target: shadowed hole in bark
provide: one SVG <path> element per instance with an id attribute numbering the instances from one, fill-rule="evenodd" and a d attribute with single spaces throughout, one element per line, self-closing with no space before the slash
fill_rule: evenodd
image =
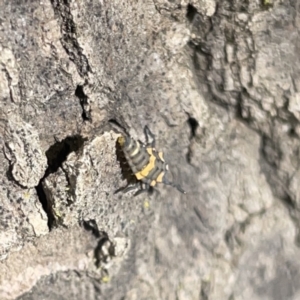
<path id="1" fill-rule="evenodd" d="M 68 155 L 72 152 L 75 152 L 79 150 L 87 139 L 85 139 L 81 136 L 79 135 L 75 135 L 73 136 L 69 136 L 64 139 L 65 140 L 59 141 L 58 141 L 54 144 L 46 151 L 46 155 L 48 160 L 48 168 L 46 172 L 46 176 L 57 171 L 58 169 L 66 159 Z"/>
<path id="2" fill-rule="evenodd" d="M 96 238 L 100 238 L 100 232 L 97 224 L 95 220 L 89 220 L 87 221 L 83 221 L 82 224 L 83 228 L 87 231 L 90 231 Z"/>
<path id="3" fill-rule="evenodd" d="M 12 172 L 13 168 L 12 164 L 9 164 L 9 167 L 7 171 L 6 172 L 6 176 L 8 180 L 13 182 L 19 186 L 21 186 L 13 177 Z"/>
<path id="4" fill-rule="evenodd" d="M 289 132 L 288 130 L 288 135 L 293 138 L 294 137 L 295 138 L 299 138 L 297 132 L 296 134 L 295 128 L 290 128 Z"/>
<path id="5" fill-rule="evenodd" d="M 89 111 L 87 111 L 85 106 L 88 104 L 87 98 L 88 100 L 88 98 L 84 92 L 83 86 L 82 85 L 78 85 L 75 91 L 75 96 L 79 99 L 81 107 L 82 107 L 82 117 L 84 121 L 88 121 L 91 120 L 91 116 Z"/>
<path id="6" fill-rule="evenodd" d="M 190 127 L 191 131 L 191 138 L 195 137 L 196 135 L 197 127 L 198 129 L 199 125 L 198 121 L 194 118 L 190 116 L 189 115 L 188 121 L 187 121 Z"/>
<path id="7" fill-rule="evenodd" d="M 50 231 L 56 224 L 56 220 L 55 215 L 52 208 L 52 203 L 51 199 L 48 199 L 44 190 L 42 183 L 51 173 L 55 173 L 62 164 L 67 158 L 67 157 L 71 152 L 78 151 L 82 147 L 85 139 L 78 135 L 70 136 L 61 141 L 59 141 L 52 145 L 46 152 L 48 163 L 48 167 L 43 177 L 40 181 L 36 188 L 37 195 L 42 206 L 47 215 L 48 219 L 48 226 Z"/>
<path id="8" fill-rule="evenodd" d="M 194 18 L 197 13 L 197 9 L 193 6 L 194 5 L 188 4 L 187 8 L 187 12 L 186 16 L 189 21 L 189 22 L 193 22 Z"/>
<path id="9" fill-rule="evenodd" d="M 44 190 L 42 184 L 42 180 L 45 178 L 42 178 L 36 188 L 35 187 L 37 194 L 39 200 L 42 205 L 44 211 L 46 212 L 48 220 L 47 224 L 50 232 L 56 222 L 55 220 L 55 216 L 50 202 L 47 198 Z"/>
<path id="10" fill-rule="evenodd" d="M 190 144 L 188 148 L 188 152 L 187 153 L 186 158 L 189 164 L 190 163 L 191 163 L 192 156 L 193 154 L 192 147 L 193 141 L 196 136 L 198 127 L 199 127 L 199 124 L 197 120 L 189 114 L 187 112 L 188 118 L 187 122 L 189 126 L 191 131 L 190 138 Z"/>

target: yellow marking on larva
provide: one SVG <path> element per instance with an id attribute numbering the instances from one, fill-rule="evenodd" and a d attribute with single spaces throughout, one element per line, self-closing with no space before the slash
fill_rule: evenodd
<path id="1" fill-rule="evenodd" d="M 149 163 L 140 171 L 134 174 L 138 180 L 140 180 L 147 177 L 151 170 L 155 167 L 156 157 L 154 156 L 152 152 L 152 148 L 146 148 L 147 151 L 150 156 Z"/>
<path id="2" fill-rule="evenodd" d="M 152 156 L 153 154 L 153 149 L 152 148 L 148 148 L 146 149 L 149 155 Z"/>
<path id="3" fill-rule="evenodd" d="M 136 172 L 138 173 L 135 173 L 136 178 L 139 180 L 143 179 L 145 176 L 142 175 L 141 172 Z"/>
<path id="4" fill-rule="evenodd" d="M 164 174 L 164 172 L 161 172 L 156 179 L 156 182 L 162 182 Z"/>
<path id="5" fill-rule="evenodd" d="M 130 157 L 134 157 L 140 150 L 140 144 L 138 143 L 137 142 L 137 146 L 131 154 L 130 152 Z"/>
<path id="6" fill-rule="evenodd" d="M 121 145 L 119 146 L 123 146 L 125 143 L 125 138 L 123 136 L 119 136 L 121 137 L 118 137 L 117 142 Z"/>
<path id="7" fill-rule="evenodd" d="M 164 162 L 165 162 L 164 158 L 163 157 L 163 152 L 158 152 L 158 155 L 160 159 Z"/>
<path id="8" fill-rule="evenodd" d="M 156 180 L 152 180 L 150 184 L 150 186 L 154 187 L 156 184 Z"/>

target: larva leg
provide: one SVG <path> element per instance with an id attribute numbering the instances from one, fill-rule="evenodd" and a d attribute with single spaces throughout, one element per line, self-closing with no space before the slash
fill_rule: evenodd
<path id="1" fill-rule="evenodd" d="M 155 148 L 155 137 L 154 135 L 150 130 L 147 125 L 144 128 L 144 133 L 146 138 L 146 142 L 147 146 L 149 146 L 153 148 Z"/>
<path id="2" fill-rule="evenodd" d="M 138 188 L 138 184 L 136 183 L 132 184 L 128 184 L 125 186 L 118 189 L 113 193 L 116 194 L 122 191 L 124 193 L 126 193 L 130 191 Z"/>
<path id="3" fill-rule="evenodd" d="M 169 185 L 175 188 L 179 191 L 184 194 L 186 194 L 186 192 L 182 189 L 180 185 L 170 182 L 166 180 L 165 180 L 162 182 L 166 185 Z"/>

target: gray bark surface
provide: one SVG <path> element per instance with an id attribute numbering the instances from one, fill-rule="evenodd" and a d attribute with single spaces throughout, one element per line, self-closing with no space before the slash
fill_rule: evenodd
<path id="1" fill-rule="evenodd" d="M 300 300 L 299 228 L 300 224 L 299 161 L 300 134 L 299 5 L 297 1 L 167 0 L 126 1 L 112 0 L 68 0 L 18 1 L 2 0 L 0 4 L 0 255 L 0 299 L 119 299 L 286 300 Z M 153 195 L 145 193 L 134 198 L 134 192 L 114 194 L 115 190 L 126 184 L 117 153 L 116 140 L 119 135 L 111 124 L 112 120 L 124 126 L 133 138 L 145 142 L 143 131 L 146 124 L 156 136 L 156 149 L 163 152 L 170 169 L 168 178 L 183 187 L 187 194 L 182 194 L 170 186 L 159 185 Z"/>

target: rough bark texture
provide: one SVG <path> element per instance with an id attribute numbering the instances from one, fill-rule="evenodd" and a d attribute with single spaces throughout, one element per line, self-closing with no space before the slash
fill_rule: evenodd
<path id="1" fill-rule="evenodd" d="M 299 229 L 300 225 L 299 158 L 300 116 L 299 5 L 296 0 L 287 1 L 139 0 L 65 0 L 21 1 L 2 0 L 0 4 L 0 169 L 0 299 L 199 299 L 203 300 L 282 299 L 296 300 L 300 298 Z M 170 166 L 170 177 L 187 191 L 186 196 L 167 186 L 162 186 L 153 195 L 114 194 L 115 190 L 125 184 L 116 151 L 117 134 L 110 125 L 109 120 L 116 121 L 126 128 L 132 137 L 144 141 L 143 128 L 147 124 L 156 136 L 158 150 L 162 150 Z"/>

